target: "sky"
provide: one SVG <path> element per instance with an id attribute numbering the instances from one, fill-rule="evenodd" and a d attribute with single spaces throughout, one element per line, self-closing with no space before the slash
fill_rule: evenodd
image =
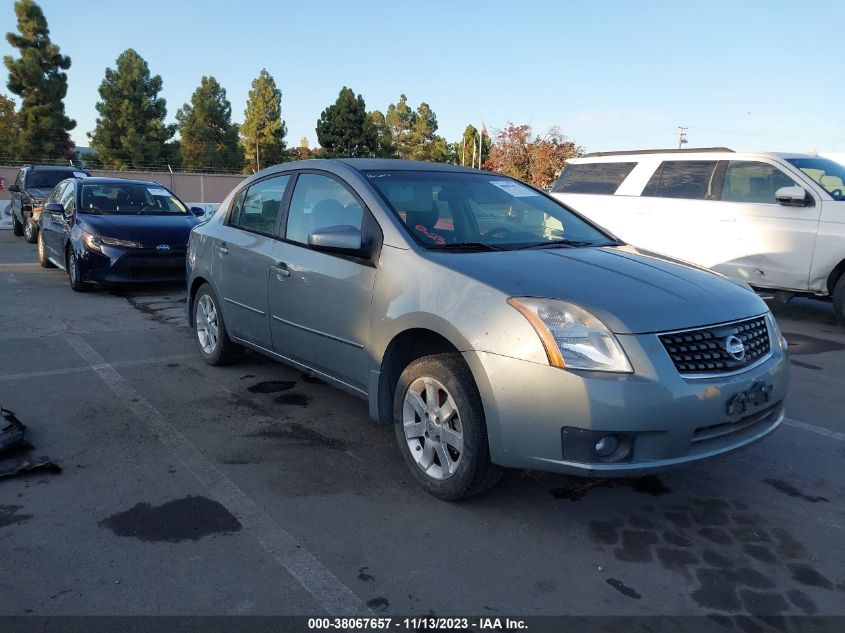
<path id="1" fill-rule="evenodd" d="M 78 146 L 88 146 L 87 133 L 95 128 L 97 91 L 106 70 L 124 49 L 132 47 L 146 59 L 153 73 L 161 75 L 170 123 L 205 75 L 214 75 L 229 94 L 235 122 L 242 121 L 248 90 L 262 67 L 270 71 L 283 94 L 282 108 L 290 145 L 297 145 L 304 135 L 316 147 L 315 124 L 322 110 L 333 102 L 344 85 L 363 95 L 368 109 L 385 110 L 404 93 L 413 107 L 425 100 L 438 116 L 439 133 L 451 141 L 459 139 L 466 124 L 485 125 L 493 133 L 510 122 L 531 124 L 538 134 L 555 125 L 587 151 L 676 147 L 679 126 L 687 126 L 688 147 L 724 146 L 747 150 L 845 152 L 845 89 L 841 27 L 845 22 L 845 2 L 821 0 L 798 3 L 746 0 L 674 1 L 508 1 L 344 2 L 333 0 L 313 2 L 186 0 L 40 0 L 55 43 L 72 59 L 65 110 L 78 124 L 71 134 Z M 0 32 L 15 29 L 13 0 L 0 0 Z M 2 39 L 0 55 L 17 54 Z M 13 98 L 3 82 L 0 91 Z"/>

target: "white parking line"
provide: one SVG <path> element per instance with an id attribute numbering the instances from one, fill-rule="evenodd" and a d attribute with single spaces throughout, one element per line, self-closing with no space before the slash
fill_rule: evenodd
<path id="1" fill-rule="evenodd" d="M 77 367 L 49 370 L 45 370 L 12 374 L 0 375 L 0 381 L 7 381 L 22 380 L 50 376 L 89 372 L 95 369 L 88 365 L 81 367 Z M 177 355 L 146 359 L 111 362 L 111 367 L 129 367 L 150 364 L 159 364 L 199 357 L 196 354 L 185 354 L 181 355 Z"/>
<path id="2" fill-rule="evenodd" d="M 783 424 L 807 431 L 825 437 L 841 441 L 845 441 L 845 433 L 835 431 L 822 427 L 786 417 L 783 422 Z"/>
<path id="3" fill-rule="evenodd" d="M 78 335 L 68 334 L 63 337 L 135 415 L 145 423 L 152 432 L 177 458 L 209 492 L 212 496 L 235 516 L 245 529 L 253 534 L 261 545 L 304 589 L 308 591 L 327 613 L 338 616 L 371 614 L 370 609 L 344 584 L 229 479 L 211 462 L 178 430 L 121 376 L 103 357 Z"/>

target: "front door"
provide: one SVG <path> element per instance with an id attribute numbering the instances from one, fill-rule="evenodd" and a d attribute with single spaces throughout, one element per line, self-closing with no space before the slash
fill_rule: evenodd
<path id="1" fill-rule="evenodd" d="M 366 391 L 368 368 L 367 346 L 369 341 L 370 307 L 376 270 L 371 260 L 322 252 L 308 247 L 308 234 L 315 230 L 332 226 L 352 226 L 362 231 L 365 237 L 374 231 L 375 221 L 347 184 L 325 174 L 301 173 L 297 179 L 287 214 L 285 240 L 276 246 L 270 280 L 270 310 L 273 346 L 278 354 L 296 360 L 333 377 L 362 392 Z"/>
<path id="2" fill-rule="evenodd" d="M 212 277 L 216 280 L 221 297 L 227 328 L 231 335 L 267 349 L 272 348 L 268 310 L 268 287 L 272 254 L 277 243 L 279 211 L 290 176 L 280 175 L 256 182 L 236 196 L 228 223 L 222 226 L 212 242 Z"/>

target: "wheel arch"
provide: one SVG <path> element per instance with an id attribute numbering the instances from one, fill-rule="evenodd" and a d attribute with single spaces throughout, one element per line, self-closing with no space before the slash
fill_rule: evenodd
<path id="1" fill-rule="evenodd" d="M 832 296 L 836 285 L 839 279 L 845 272 L 845 259 L 842 259 L 833 269 L 827 279 L 827 289 L 828 295 Z"/>
<path id="2" fill-rule="evenodd" d="M 188 289 L 187 303 L 188 315 L 188 321 L 191 328 L 195 327 L 194 316 L 194 300 L 199 289 L 202 285 L 207 283 L 213 288 L 213 286 L 209 280 L 202 276 L 197 276 L 192 280 Z"/>

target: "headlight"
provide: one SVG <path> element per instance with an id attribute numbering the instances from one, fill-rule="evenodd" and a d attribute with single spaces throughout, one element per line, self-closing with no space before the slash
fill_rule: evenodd
<path id="1" fill-rule="evenodd" d="M 115 246 L 131 248 L 140 248 L 141 244 L 133 241 L 123 240 L 94 235 L 83 231 L 83 238 L 86 245 L 89 249 L 97 252 L 101 252 L 101 246 L 105 245 L 110 246 Z"/>
<path id="2" fill-rule="evenodd" d="M 524 316 L 534 328 L 543 343 L 550 365 L 561 368 L 614 372 L 633 373 L 632 367 L 616 338 L 598 318 L 576 305 L 560 300 L 525 297 L 512 298 L 506 301 Z"/>
<path id="3" fill-rule="evenodd" d="M 781 351 L 787 351 L 788 344 L 780 329 L 774 316 L 770 310 L 766 316 L 768 323 L 770 338 L 770 347 L 773 349 L 777 349 Z"/>

